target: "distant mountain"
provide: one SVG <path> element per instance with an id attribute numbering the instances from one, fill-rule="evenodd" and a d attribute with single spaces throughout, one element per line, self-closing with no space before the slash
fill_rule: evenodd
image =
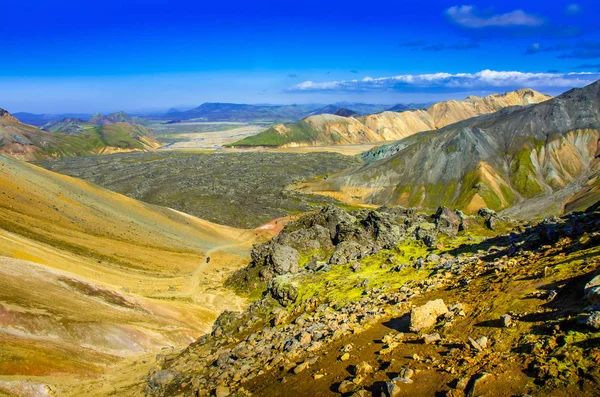
<path id="1" fill-rule="evenodd" d="M 570 210 L 583 209 L 600 199 L 600 81 L 587 87 L 569 91 L 556 98 L 530 106 L 505 108 L 495 113 L 469 119 L 438 130 L 424 132 L 370 151 L 362 155 L 370 164 L 332 176 L 314 186 L 311 190 L 328 192 L 349 200 L 382 205 L 396 205 L 435 208 L 442 205 L 472 213 L 485 206 L 517 217 L 536 218 L 559 212 L 566 206 Z M 534 93 L 520 92 L 530 99 L 535 98 Z"/>
<path id="2" fill-rule="evenodd" d="M 336 105 L 328 105 L 311 112 L 308 116 L 316 115 L 331 114 L 346 117 L 358 116 L 359 114 L 358 112 L 345 108 L 340 107 Z"/>
<path id="3" fill-rule="evenodd" d="M 133 117 L 124 112 L 120 112 L 112 113 L 105 116 L 101 114 L 97 113 L 93 115 L 86 121 L 80 118 L 66 118 L 59 121 L 50 122 L 41 127 L 44 130 L 52 132 L 75 135 L 92 129 L 98 126 L 102 126 L 119 123 L 126 123 L 134 125 L 144 125 L 146 122 L 142 119 L 137 117 Z M 151 135 L 150 130 L 147 134 Z"/>
<path id="4" fill-rule="evenodd" d="M 27 160 L 111 153 L 121 151 L 151 150 L 161 145 L 152 136 L 152 132 L 144 126 L 126 123 L 119 123 L 93 127 L 74 135 L 56 133 L 42 130 L 34 126 L 22 123 L 16 118 L 4 110 L 0 109 L 0 153 L 7 156 Z"/>
<path id="5" fill-rule="evenodd" d="M 80 118 L 66 118 L 61 120 L 48 123 L 41 127 L 43 130 L 56 133 L 61 133 L 73 135 L 76 135 L 93 128 L 98 126 L 95 124 L 89 123 L 84 120 Z"/>
<path id="6" fill-rule="evenodd" d="M 397 104 L 392 107 L 388 109 L 385 109 L 388 111 L 401 112 L 409 110 L 425 109 L 433 105 L 435 103 L 410 103 L 408 104 Z"/>
<path id="7" fill-rule="evenodd" d="M 350 109 L 356 112 L 361 115 L 365 115 L 383 112 L 383 111 L 387 110 L 390 106 L 389 104 L 372 104 L 353 102 L 347 102 L 337 102 L 332 105 L 342 108 Z"/>
<path id="8" fill-rule="evenodd" d="M 306 116 L 325 114 L 334 114 L 343 108 L 335 105 L 327 105 L 325 106 L 317 109 L 313 111 Z"/>
<path id="9" fill-rule="evenodd" d="M 348 117 L 352 117 L 359 116 L 359 113 L 356 112 L 352 110 L 344 108 L 340 108 L 333 114 L 337 116 Z"/>
<path id="10" fill-rule="evenodd" d="M 301 119 L 315 110 L 321 107 L 321 105 L 255 105 L 224 103 L 205 103 L 195 108 L 184 112 L 176 111 L 168 112 L 165 117 L 173 119 L 187 120 L 192 119 L 197 119 L 203 121 L 230 121 L 248 122 L 269 121 L 273 122 L 282 121 L 295 121 Z"/>
<path id="11" fill-rule="evenodd" d="M 48 123 L 65 119 L 66 118 L 76 118 L 87 119 L 92 115 L 88 114 L 71 113 L 63 114 L 36 114 L 24 112 L 19 112 L 12 114 L 23 123 L 32 125 L 40 127 Z"/>
<path id="12" fill-rule="evenodd" d="M 147 122 L 141 118 L 137 117 L 133 117 L 126 113 L 122 111 L 118 112 L 112 113 L 105 116 L 101 114 L 97 113 L 93 115 L 87 122 L 98 125 L 102 125 L 113 124 L 121 122 L 124 122 L 132 124 L 139 124 L 143 125 Z"/>
<path id="13" fill-rule="evenodd" d="M 484 114 L 490 113 L 509 106 L 524 105 L 546 101 L 552 97 L 527 89 L 523 89 L 518 91 L 484 97 L 471 96 L 462 101 L 453 100 L 437 103 L 424 110 L 417 110 L 398 112 L 388 111 L 355 118 L 351 118 L 324 114 L 311 116 L 292 124 L 278 124 L 265 131 L 237 142 L 231 146 L 310 146 L 366 143 L 392 141 L 404 138 L 419 132 L 438 129 L 458 121 Z"/>

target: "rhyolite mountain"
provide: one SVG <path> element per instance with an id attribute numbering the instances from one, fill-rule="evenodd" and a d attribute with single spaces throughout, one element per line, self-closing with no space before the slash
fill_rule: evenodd
<path id="1" fill-rule="evenodd" d="M 0 156 L 0 297 L 0 326 L 3 331 L 0 340 L 0 396 L 80 396 L 88 393 L 77 390 L 81 378 L 88 380 L 105 373 L 107 367 L 132 356 L 160 350 L 163 346 L 186 346 L 193 337 L 209 330 L 213 320 L 224 310 L 239 308 L 242 300 L 219 286 L 219 278 L 207 270 L 205 274 L 193 274 L 199 264 L 205 264 L 206 255 L 213 257 L 210 266 L 218 266 L 218 272 L 243 260 L 254 238 L 253 232 L 217 225 L 171 209 L 147 204 L 104 189 L 91 183 L 51 172 L 25 162 Z M 35 376 L 38 382 L 50 382 L 51 387 L 39 384 L 41 392 L 36 392 L 24 379 Z M 102 388 L 107 382 L 103 375 L 102 384 L 93 388 L 95 396 L 109 395 Z M 78 377 L 78 382 L 63 382 L 64 377 Z M 6 381 L 7 374 L 17 381 Z"/>
<path id="2" fill-rule="evenodd" d="M 133 125 L 143 126 L 146 122 L 142 119 L 138 117 L 133 117 L 124 112 L 121 111 L 105 115 L 98 113 L 94 114 L 87 120 L 77 117 L 68 117 L 58 121 L 52 121 L 42 126 L 41 129 L 52 132 L 71 134 L 77 134 L 101 126 L 120 123 L 127 123 Z M 149 130 L 144 133 L 149 136 L 153 133 Z"/>
<path id="3" fill-rule="evenodd" d="M 88 129 L 82 130 L 76 135 L 71 135 L 44 131 L 34 126 L 22 123 L 5 110 L 0 109 L 0 154 L 24 160 L 31 160 L 85 155 L 104 154 L 122 151 L 146 151 L 156 148 L 161 145 L 154 139 L 150 130 L 140 125 L 121 122 L 100 126 L 93 125 Z"/>
<path id="4" fill-rule="evenodd" d="M 453 100 L 437 103 L 425 109 L 421 109 L 398 112 L 394 111 L 387 111 L 356 118 L 323 114 L 311 116 L 292 124 L 278 124 L 257 135 L 245 138 L 233 144 L 232 146 L 276 146 L 280 147 L 299 146 L 314 146 L 381 142 L 401 139 L 419 132 L 438 129 L 459 121 L 484 114 L 491 113 L 506 107 L 543 102 L 552 98 L 531 89 L 522 89 L 517 91 L 483 97 L 470 96 L 461 101 Z"/>
<path id="5" fill-rule="evenodd" d="M 397 205 L 433 208 L 443 205 L 472 213 L 484 207 L 500 210 L 508 208 L 505 213 L 524 218 L 533 218 L 560 212 L 565 204 L 570 210 L 584 208 L 600 198 L 599 179 L 600 163 L 600 81 L 581 89 L 573 89 L 555 98 L 535 105 L 507 108 L 494 113 L 466 120 L 443 128 L 414 135 L 390 145 L 379 147 L 362 155 L 369 163 L 356 169 L 345 171 L 318 182 L 311 189 L 350 200 L 382 205 Z"/>

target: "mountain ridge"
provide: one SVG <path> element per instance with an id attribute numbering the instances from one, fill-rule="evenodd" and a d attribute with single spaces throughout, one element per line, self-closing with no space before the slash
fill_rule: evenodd
<path id="1" fill-rule="evenodd" d="M 152 150 L 161 145 L 154 139 L 150 130 L 140 125 L 121 122 L 99 126 L 92 126 L 86 129 L 81 128 L 76 135 L 56 133 L 42 130 L 34 126 L 22 123 L 5 110 L 0 117 L 0 154 L 24 160 L 35 160 L 62 157 L 103 154 L 121 151 Z M 72 121 L 64 124 L 76 129 L 81 127 L 80 123 Z"/>
<path id="2" fill-rule="evenodd" d="M 561 199 L 564 206 L 577 192 L 590 196 L 582 202 L 588 202 L 599 196 L 597 191 L 600 150 L 600 81 L 581 89 L 574 89 L 550 100 L 529 106 L 505 108 L 497 112 L 469 119 L 435 130 L 421 132 L 392 144 L 379 147 L 362 155 L 369 163 L 359 168 L 343 172 L 306 188 L 355 201 L 384 205 L 399 205 L 429 208 L 446 205 L 473 213 L 483 207 L 501 210 L 534 199 L 540 209 L 530 213 L 538 218 L 544 215 L 543 207 L 550 208 L 549 196 L 568 188 L 570 193 Z M 525 210 L 510 213 L 515 216 L 529 216 Z"/>
<path id="3" fill-rule="evenodd" d="M 453 100 L 436 103 L 426 109 L 408 110 L 400 112 L 387 111 L 355 118 L 325 118 L 321 115 L 310 116 L 298 122 L 291 124 L 279 124 L 254 136 L 248 137 L 232 144 L 233 147 L 262 146 L 292 147 L 297 146 L 321 146 L 341 144 L 350 144 L 392 141 L 404 138 L 419 132 L 438 129 L 453 123 L 483 114 L 491 113 L 500 109 L 511 106 L 522 106 L 542 102 L 551 98 L 532 89 L 522 89 L 516 91 L 482 97 L 471 96 L 461 101 Z"/>

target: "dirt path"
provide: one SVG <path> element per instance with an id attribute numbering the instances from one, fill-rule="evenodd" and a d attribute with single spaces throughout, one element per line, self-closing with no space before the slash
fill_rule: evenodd
<path id="1" fill-rule="evenodd" d="M 218 246 L 212 248 L 207 251 L 205 256 L 202 261 L 193 272 L 191 277 L 186 287 L 183 292 L 190 295 L 194 293 L 197 289 L 199 285 L 202 274 L 206 274 L 207 267 L 212 267 L 216 264 L 212 257 L 215 253 L 226 250 L 231 248 L 235 248 L 244 246 L 248 244 L 254 240 L 254 236 L 247 239 L 247 240 L 240 242 Z"/>

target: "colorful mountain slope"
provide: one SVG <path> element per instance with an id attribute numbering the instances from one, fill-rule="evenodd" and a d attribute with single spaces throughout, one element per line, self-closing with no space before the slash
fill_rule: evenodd
<path id="1" fill-rule="evenodd" d="M 0 279 L 0 379 L 23 380 L 33 375 L 51 383 L 59 376 L 96 376 L 125 357 L 157 352 L 161 347 L 185 344 L 206 330 L 222 310 L 240 308 L 245 302 L 219 286 L 224 276 L 245 262 L 256 233 L 217 225 L 165 208 L 142 203 L 83 181 L 60 175 L 26 163 L 0 156 Z"/>
<path id="2" fill-rule="evenodd" d="M 442 129 L 421 133 L 371 151 L 362 157 L 372 162 L 360 168 L 343 172 L 325 180 L 309 184 L 308 188 L 346 200 L 389 205 L 394 204 L 432 208 L 443 205 L 474 212 L 483 207 L 501 210 L 510 207 L 509 214 L 520 217 L 540 217 L 549 212 L 555 212 L 578 194 L 585 195 L 576 199 L 583 203 L 588 203 L 596 198 L 600 156 L 600 81 L 585 88 L 572 90 L 556 98 L 533 106 L 507 108 L 493 114 L 481 116 L 448 126 Z"/>
<path id="3" fill-rule="evenodd" d="M 424 110 L 413 110 L 401 112 L 388 111 L 356 118 L 352 118 L 330 115 L 319 115 L 311 116 L 294 124 L 279 124 L 257 135 L 245 138 L 231 145 L 240 147 L 249 146 L 314 146 L 392 141 L 404 138 L 419 132 L 438 129 L 453 123 L 484 114 L 491 113 L 506 107 L 527 105 L 547 101 L 550 97 L 530 89 L 524 89 L 516 91 L 485 97 L 479 97 L 471 96 L 462 101 L 453 100 L 437 103 Z"/>
<path id="4" fill-rule="evenodd" d="M 0 109 L 0 154 L 25 160 L 41 159 L 110 153 L 122 151 L 142 151 L 151 150 L 161 145 L 153 138 L 150 130 L 140 125 L 120 122 L 101 126 L 89 126 L 75 135 L 62 134 L 44 131 L 33 126 L 21 123 L 9 113 Z"/>

